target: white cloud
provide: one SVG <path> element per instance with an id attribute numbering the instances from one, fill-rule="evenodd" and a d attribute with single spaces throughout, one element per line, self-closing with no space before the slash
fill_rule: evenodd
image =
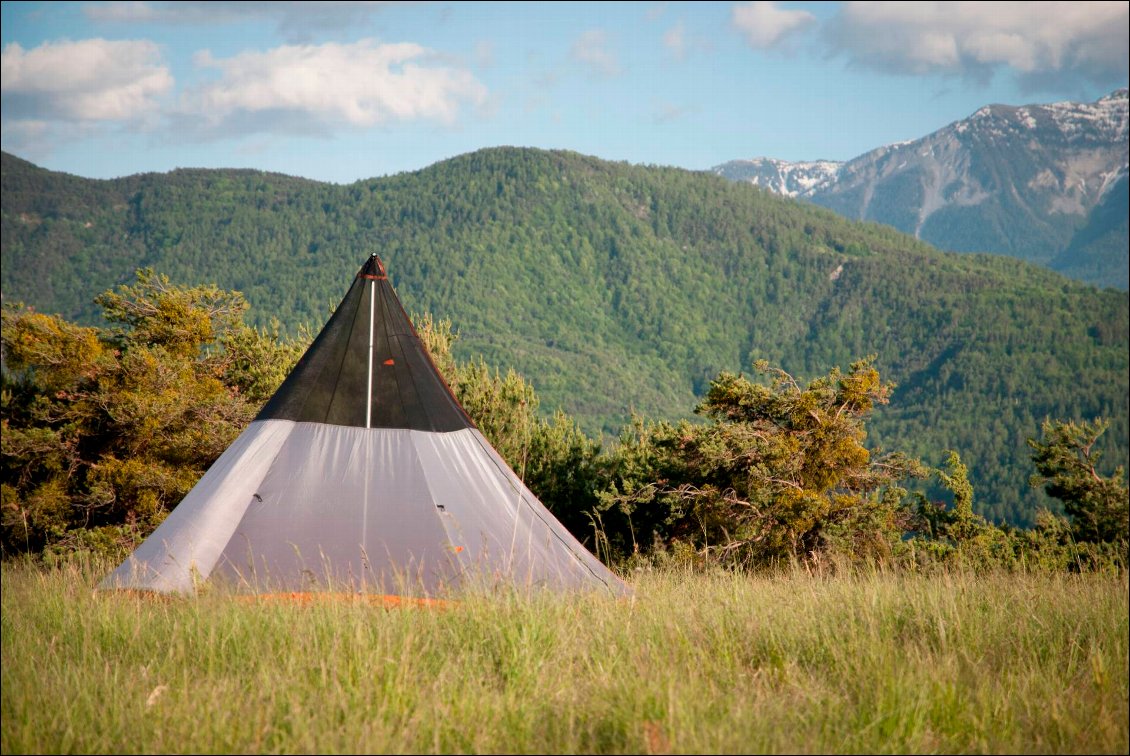
<path id="1" fill-rule="evenodd" d="M 468 71 L 436 60 L 434 53 L 414 43 L 378 44 L 369 39 L 350 44 L 282 46 L 265 52 L 246 52 L 227 59 L 216 59 L 207 51 L 197 54 L 197 65 L 220 70 L 221 78 L 185 95 L 181 105 L 187 116 L 198 119 L 198 127 L 208 135 L 258 131 L 328 132 L 340 127 L 368 127 L 398 121 L 428 120 L 454 124 L 465 105 L 482 106 L 488 101 L 487 88 Z"/>
<path id="2" fill-rule="evenodd" d="M 621 71 L 618 60 L 613 52 L 609 49 L 607 34 L 603 29 L 593 29 L 583 32 L 574 42 L 571 49 L 571 58 L 585 65 L 593 75 L 608 77 L 618 75 Z"/>
<path id="3" fill-rule="evenodd" d="M 1042 77 L 1061 79 L 1064 75 L 1080 77 L 1105 85 L 1125 83 L 1128 64 L 1130 3 L 1120 2 L 851 2 L 845 3 L 825 31 L 834 50 L 847 56 L 851 63 L 881 71 L 910 74 L 945 73 L 984 79 L 1000 68 L 1010 69 L 1032 85 Z"/>
<path id="4" fill-rule="evenodd" d="M 148 41 L 112 41 L 101 39 L 49 42 L 27 51 L 16 42 L 5 46 L 2 53 L 2 80 L 3 116 L 5 121 L 32 120 L 78 122 L 140 122 L 157 112 L 161 97 L 172 89 L 174 81 L 169 69 L 162 63 L 158 45 Z"/>
<path id="5" fill-rule="evenodd" d="M 736 5 L 732 8 L 732 22 L 744 35 L 751 46 L 758 49 L 767 49 L 778 45 L 791 36 L 806 29 L 816 22 L 815 17 L 807 11 L 781 9 L 773 2 L 759 1 Z"/>

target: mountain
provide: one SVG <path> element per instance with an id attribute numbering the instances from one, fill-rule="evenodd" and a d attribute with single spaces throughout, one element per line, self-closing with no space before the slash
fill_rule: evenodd
<path id="1" fill-rule="evenodd" d="M 1095 285 L 1130 289 L 1130 236 L 1127 232 L 1128 90 L 1121 89 L 1093 103 L 1064 102 L 1047 105 L 990 105 L 921 139 L 881 147 L 846 162 L 823 161 L 794 163 L 766 158 L 732 161 L 711 169 L 716 174 L 830 208 L 848 218 L 885 223 L 948 251 L 1001 253 L 1034 262 Z"/>
<path id="2" fill-rule="evenodd" d="M 982 514 L 1029 524 L 1043 495 L 1026 486 L 1032 469 L 1024 439 L 1037 436 L 1044 418 L 1112 418 L 1102 446 L 1108 464 L 1127 463 L 1130 319 L 1126 294 L 1073 282 L 1051 271 L 999 256 L 947 254 L 886 226 L 849 221 L 825 208 L 780 197 L 706 173 L 608 162 L 568 152 L 499 148 L 463 155 L 415 172 L 338 186 L 252 170 L 184 170 L 100 182 L 51 172 L 3 154 L 0 286 L 6 304 L 19 301 L 87 323 L 98 318 L 91 299 L 149 265 L 181 285 L 209 283 L 244 292 L 259 324 L 275 316 L 290 330 L 306 323 L 318 330 L 342 295 L 341 285 L 373 251 L 380 253 L 407 311 L 450 319 L 458 332 L 457 355 L 520 371 L 536 386 L 545 412 L 561 407 L 592 432 L 616 433 L 635 412 L 654 419 L 686 417 L 719 370 L 748 371 L 763 358 L 805 380 L 873 353 L 884 377 L 899 384 L 890 405 L 879 410 L 869 428 L 871 444 L 913 453 L 936 465 L 954 448 L 970 468 Z"/>
<path id="3" fill-rule="evenodd" d="M 771 158 L 758 158 L 751 160 L 735 160 L 713 168 L 714 172 L 731 180 L 750 183 L 781 195 L 793 198 L 808 198 L 818 189 L 834 181 L 843 163 L 835 161 L 790 162 Z"/>

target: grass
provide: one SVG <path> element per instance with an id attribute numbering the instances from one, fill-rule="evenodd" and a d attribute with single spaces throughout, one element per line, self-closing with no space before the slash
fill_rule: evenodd
<path id="1" fill-rule="evenodd" d="M 645 572 L 633 577 L 635 598 L 487 595 L 442 607 L 388 607 L 358 602 L 246 602 L 215 594 L 174 600 L 91 591 L 105 571 L 98 565 L 73 565 L 48 571 L 10 562 L 2 567 L 2 753 L 903 753 L 1128 753 L 1128 585 L 1126 575 L 812 575 L 800 572 L 770 577 Z"/>

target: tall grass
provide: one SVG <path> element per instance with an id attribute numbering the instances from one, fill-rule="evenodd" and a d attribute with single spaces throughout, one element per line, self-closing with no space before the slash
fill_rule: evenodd
<path id="1" fill-rule="evenodd" d="M 635 598 L 485 595 L 442 607 L 383 607 L 347 601 L 300 604 L 237 600 L 225 594 L 166 600 L 91 591 L 105 571 L 101 566 L 71 566 L 50 571 L 6 563 L 2 569 L 2 749 L 4 753 L 82 752 L 381 753 L 502 752 L 553 753 L 903 753 L 907 752 L 1048 753 L 1126 753 L 1128 749 L 1128 587 L 1126 575 L 812 575 L 799 572 L 773 577 L 660 573 L 634 575 Z"/>

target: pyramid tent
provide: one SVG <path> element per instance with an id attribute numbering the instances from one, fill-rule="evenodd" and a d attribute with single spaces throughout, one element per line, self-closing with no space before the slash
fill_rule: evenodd
<path id="1" fill-rule="evenodd" d="M 440 595 L 475 581 L 557 589 L 599 588 L 621 596 L 631 590 L 575 539 L 528 489 L 472 423 L 440 375 L 399 302 L 379 258 L 374 254 L 363 266 L 334 314 L 275 394 L 166 519 L 99 587 L 188 593 L 204 580 L 229 583 L 238 590 L 260 593 L 329 590 L 428 597 Z"/>

